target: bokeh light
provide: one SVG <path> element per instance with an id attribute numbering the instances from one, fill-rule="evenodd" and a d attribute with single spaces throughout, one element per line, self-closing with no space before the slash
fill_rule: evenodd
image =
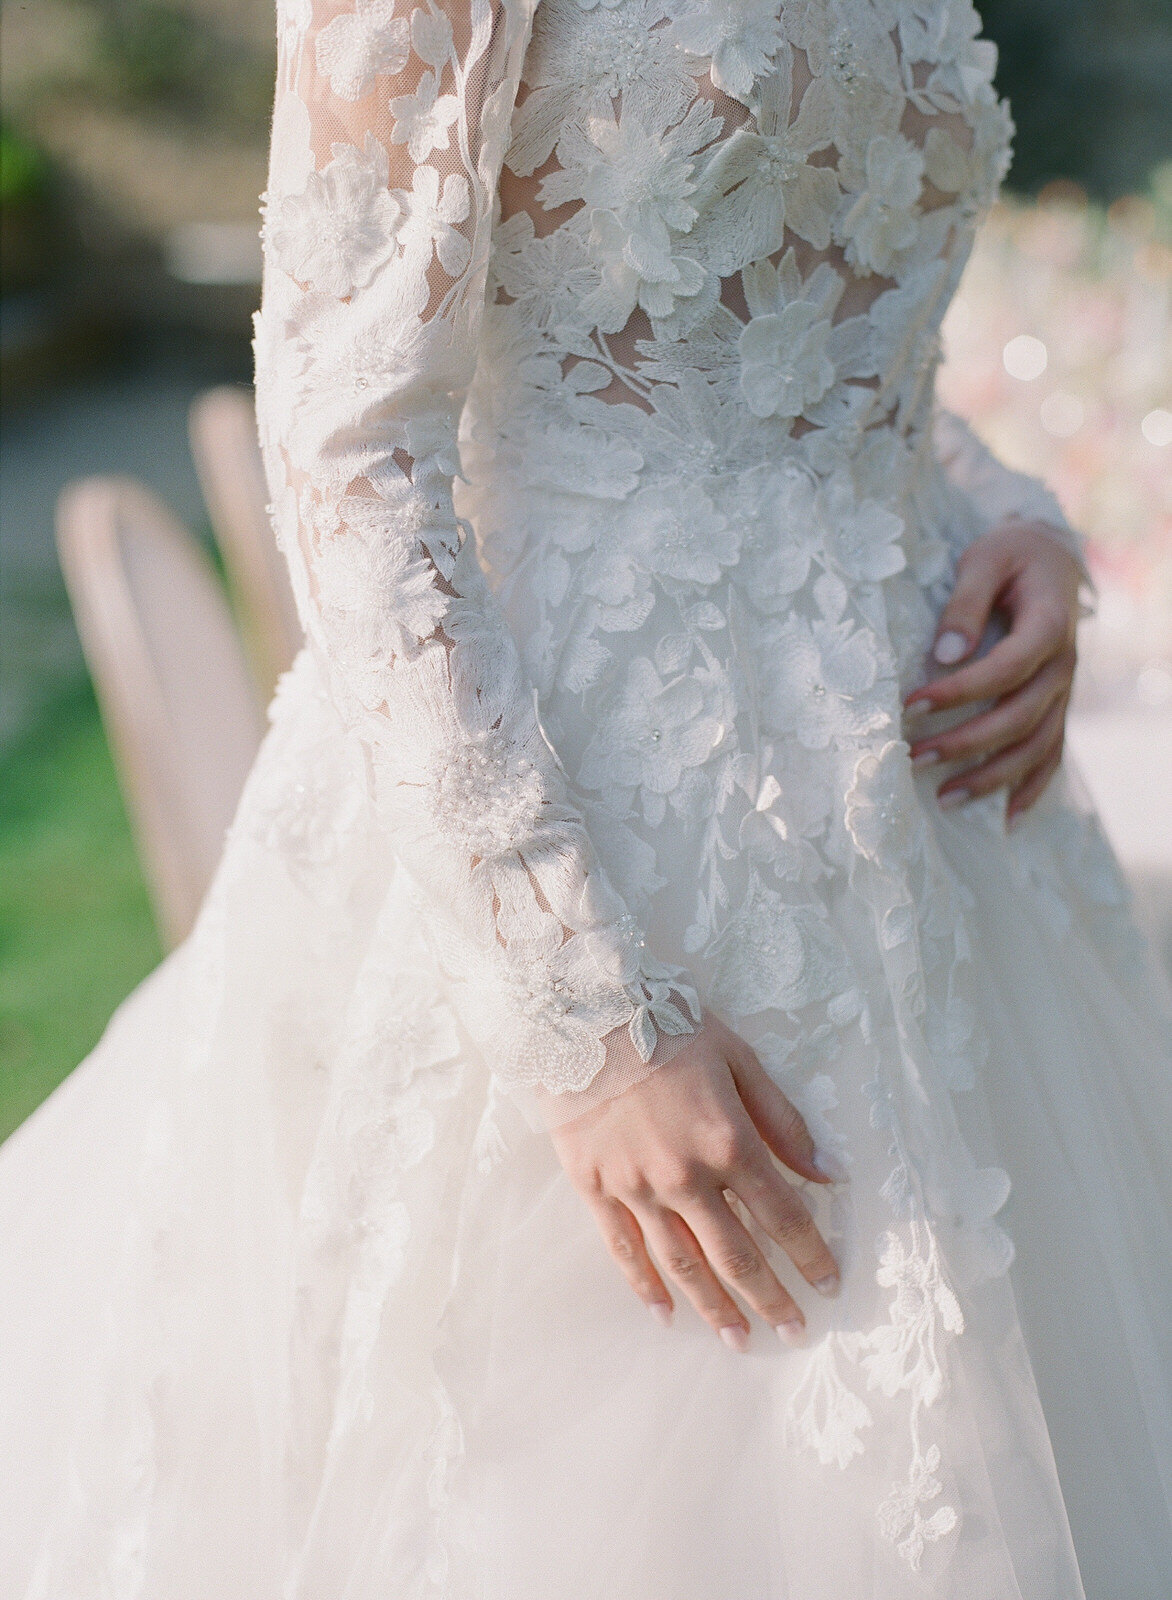
<path id="1" fill-rule="evenodd" d="M 1002 353 L 1003 363 L 1008 374 L 1019 381 L 1028 382 L 1035 380 L 1045 372 L 1048 362 L 1048 352 L 1045 343 L 1033 335 L 1021 334 L 1007 342 Z"/>
<path id="2" fill-rule="evenodd" d="M 1168 447 L 1172 442 L 1172 411 L 1161 408 L 1155 408 L 1142 419 L 1141 430 L 1148 443 L 1159 448 Z"/>

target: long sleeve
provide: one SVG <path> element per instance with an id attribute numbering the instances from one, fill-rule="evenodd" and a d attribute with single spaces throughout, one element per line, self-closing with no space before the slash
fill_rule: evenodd
<path id="1" fill-rule="evenodd" d="M 516 644 L 479 566 L 473 533 L 452 506 L 459 414 L 476 365 L 497 186 L 535 0 L 428 0 L 408 13 L 388 0 L 278 0 L 278 81 L 264 229 L 265 273 L 255 344 L 258 416 L 278 538 L 289 560 L 303 623 L 341 716 L 363 741 L 377 806 L 418 889 L 428 933 L 450 978 L 460 1016 L 507 1086 L 560 1096 L 594 1083 L 601 1071 L 618 1087 L 636 1080 L 694 1031 L 700 1010 L 687 976 L 652 959 L 632 916 L 600 868 L 556 755 L 545 739 Z"/>
<path id="2" fill-rule="evenodd" d="M 976 435 L 964 419 L 941 407 L 935 413 L 934 448 L 949 480 L 969 498 L 977 519 L 969 534 L 970 539 L 1008 517 L 1035 521 L 1075 556 L 1081 568 L 1085 587 L 1093 597 L 1098 592 L 1087 562 L 1085 538 L 1067 522 L 1057 498 L 1041 479 L 1007 467 Z"/>

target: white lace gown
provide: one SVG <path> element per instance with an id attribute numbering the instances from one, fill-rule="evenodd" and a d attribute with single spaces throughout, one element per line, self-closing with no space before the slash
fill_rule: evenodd
<path id="1" fill-rule="evenodd" d="M 1042 487 L 1001 469 L 933 399 L 940 322 L 1006 163 L 1010 124 L 970 0 L 284 0 L 257 349 L 259 411 L 277 534 L 288 556 L 309 643 L 286 678 L 197 931 L 122 1007 L 99 1047 L 0 1156 L 0 1591 L 45 1600 L 1080 1600 L 1166 1600 L 1172 1592 L 1170 1013 L 1110 851 L 1069 767 L 1009 834 L 1001 794 L 946 814 L 910 765 L 902 714 L 964 545 L 1004 514 L 1041 515 L 1078 548 Z M 808 1197 L 844 1268 L 841 1297 L 819 1304 L 780 1262 L 810 1321 L 805 1348 L 784 1348 L 758 1323 L 748 1355 L 728 1351 L 685 1305 L 669 1331 L 653 1323 L 614 1270 L 539 1125 L 653 1070 L 690 1036 L 700 1000 L 744 1034 L 852 1181 Z"/>

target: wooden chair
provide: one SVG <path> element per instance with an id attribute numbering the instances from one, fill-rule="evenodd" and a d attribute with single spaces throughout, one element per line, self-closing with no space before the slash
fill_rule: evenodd
<path id="1" fill-rule="evenodd" d="M 303 641 L 285 560 L 277 546 L 266 507 L 268 496 L 257 438 L 255 410 L 250 390 L 226 385 L 206 391 L 194 400 L 189 415 L 189 436 L 196 467 L 218 545 L 224 557 L 248 652 L 263 698 L 270 698 L 278 676 L 290 665 Z"/>
<path id="2" fill-rule="evenodd" d="M 221 854 L 223 839 L 263 733 L 263 713 L 221 584 L 199 544 L 154 495 L 129 478 L 92 478 L 67 486 L 57 504 L 57 536 L 60 559 L 163 937 L 173 947 L 189 932 Z"/>

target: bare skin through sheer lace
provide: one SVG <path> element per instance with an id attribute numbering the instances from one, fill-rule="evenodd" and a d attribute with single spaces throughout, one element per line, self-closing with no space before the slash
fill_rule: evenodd
<path id="1" fill-rule="evenodd" d="M 833 315 L 836 322 L 866 312 L 880 294 L 895 287 L 895 279 L 872 273 L 862 277 L 849 270 L 842 248 L 821 248 L 787 225 L 781 243 L 765 257 L 776 266 L 792 248 L 800 274 L 807 279 L 822 262 L 832 265 L 845 279 L 845 289 Z M 541 200 L 543 181 L 561 169 L 555 152 L 535 170 L 519 176 L 506 158 L 499 184 L 502 220 L 522 212 L 530 218 L 537 238 L 551 234 L 585 206 L 583 200 L 545 207 Z M 619 331 L 599 339 L 614 373 L 608 386 L 594 392 L 595 398 L 608 403 L 628 403 L 652 411 L 639 375 L 639 344 L 655 336 L 647 313 L 637 309 Z M 899 130 L 916 148 L 922 148 L 930 129 L 950 137 L 965 155 L 971 153 L 975 134 L 959 114 L 935 112 L 928 115 L 909 100 L 899 123 Z M 721 123 L 720 141 L 738 131 L 759 132 L 759 122 L 750 108 L 715 86 L 708 75 L 696 73 L 695 94 L 709 103 Z M 786 127 L 798 123 L 804 96 L 814 80 L 805 50 L 793 50 L 789 105 L 777 108 Z M 720 277 L 719 299 L 739 321 L 748 322 L 750 315 L 740 271 Z M 921 212 L 946 207 L 954 198 L 926 179 L 920 193 Z M 830 143 L 809 153 L 809 166 L 831 172 L 838 162 L 839 153 Z M 926 65 L 917 62 L 912 69 L 912 82 L 922 90 L 930 73 Z M 621 121 L 623 93 L 620 87 L 612 98 L 614 116 Z M 516 103 L 523 108 L 530 91 L 523 77 Z M 814 425 L 798 417 L 793 430 L 799 436 Z M 880 379 L 875 375 L 858 378 L 860 384 L 877 389 Z M 661 17 L 651 25 L 657 30 L 670 27 L 669 18 Z M 508 293 L 498 288 L 497 299 L 506 304 Z M 889 37 L 898 60 L 898 39 Z M 579 358 L 568 357 L 567 370 Z"/>

